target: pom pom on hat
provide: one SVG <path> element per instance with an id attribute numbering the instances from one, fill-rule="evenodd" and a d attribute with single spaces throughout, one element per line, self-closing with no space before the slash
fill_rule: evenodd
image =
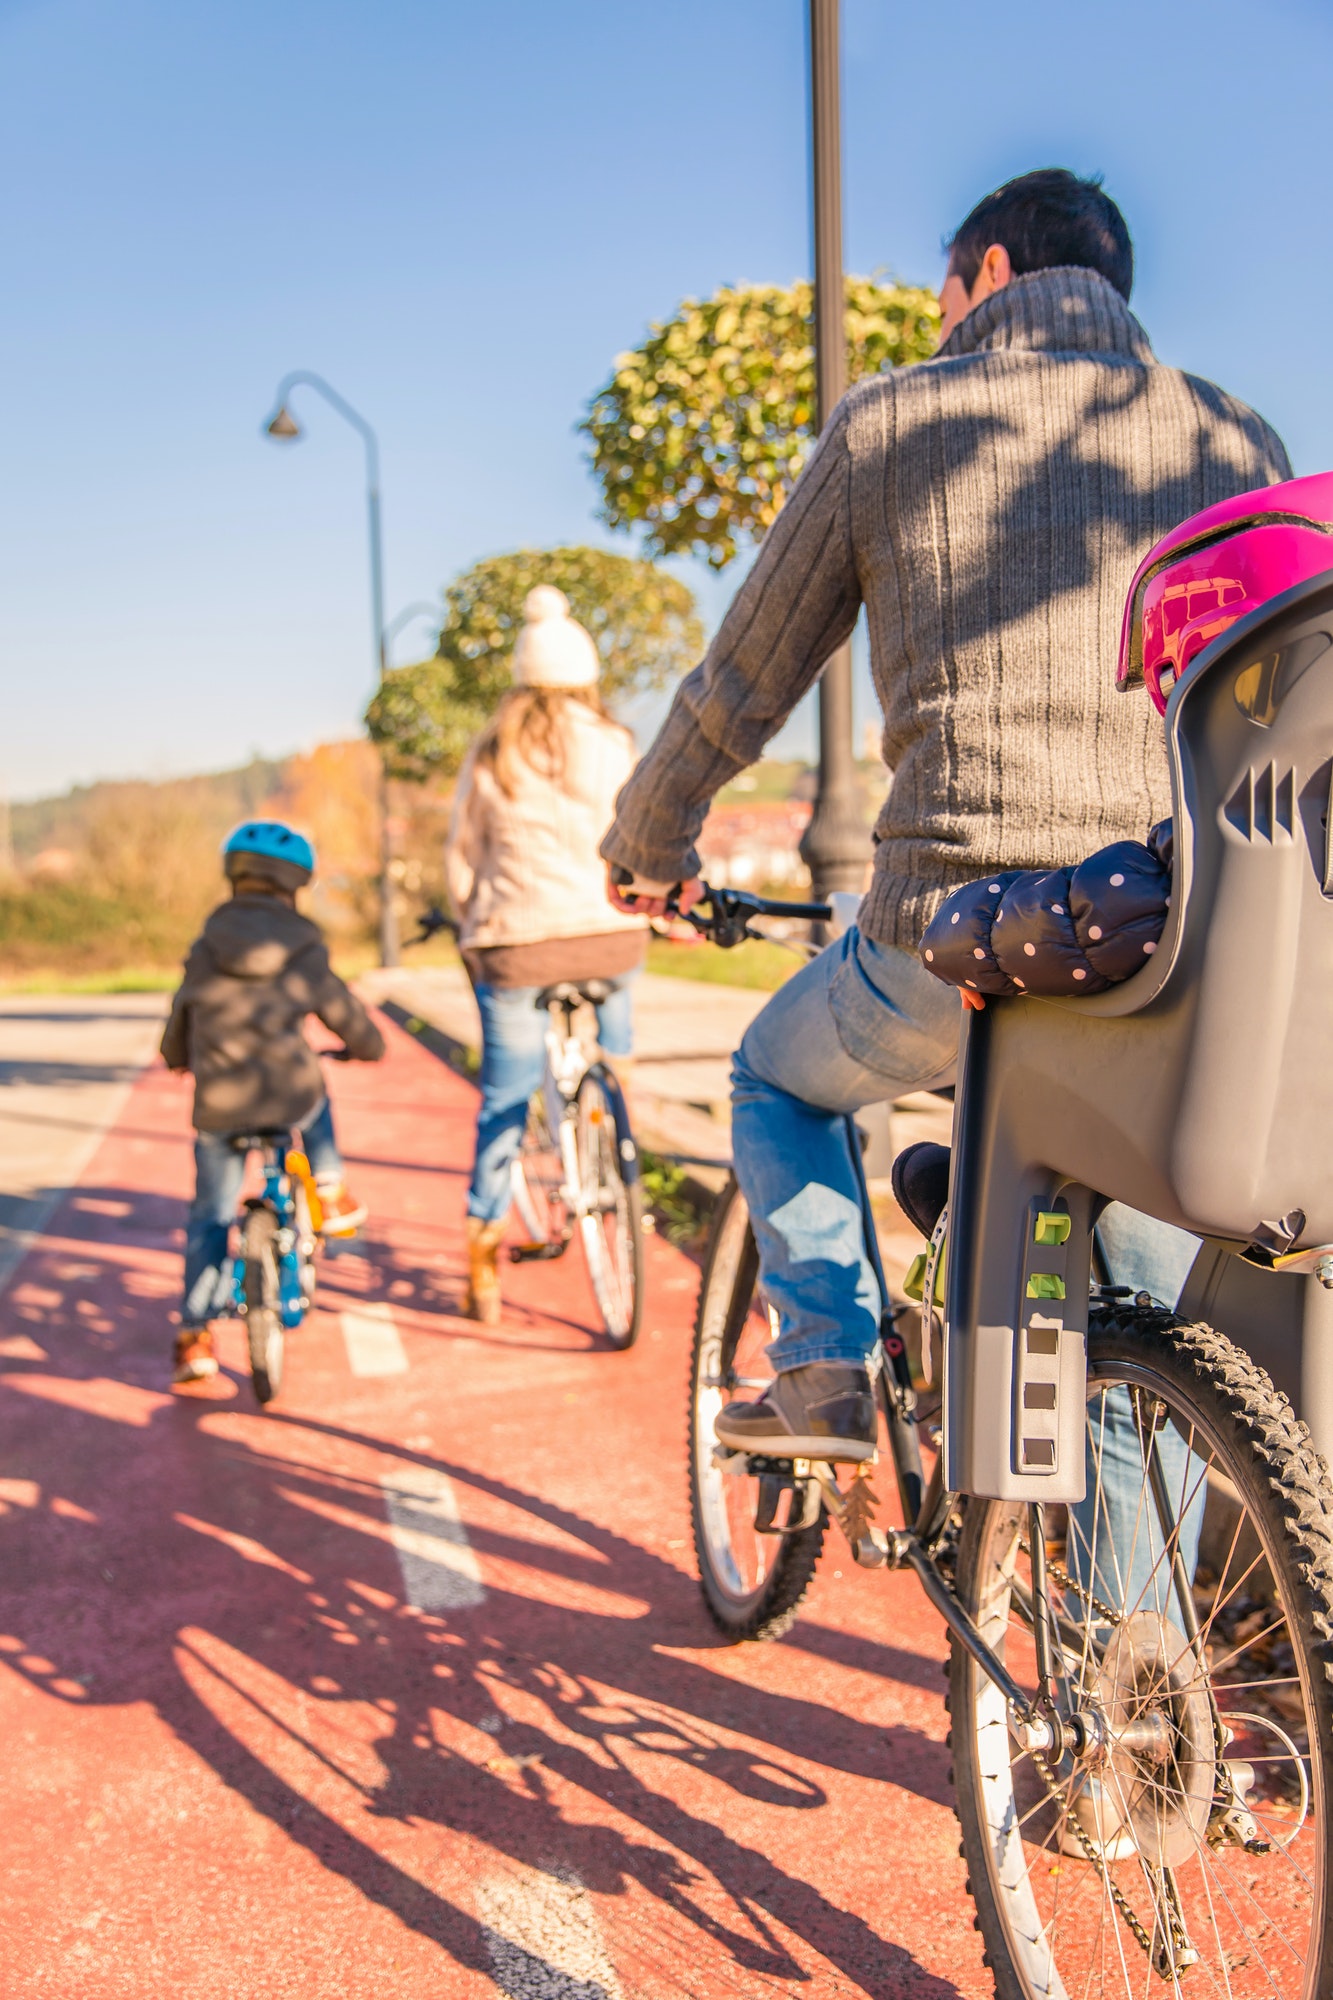
<path id="1" fill-rule="evenodd" d="M 584 627 L 570 616 L 568 600 L 558 588 L 540 584 L 529 591 L 524 602 L 524 624 L 514 649 L 512 668 L 514 683 L 523 686 L 551 688 L 589 687 L 598 683 L 601 663 L 594 642 Z"/>

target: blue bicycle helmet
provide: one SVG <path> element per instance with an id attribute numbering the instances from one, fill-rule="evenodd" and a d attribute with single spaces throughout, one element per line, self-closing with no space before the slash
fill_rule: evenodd
<path id="1" fill-rule="evenodd" d="M 272 820 L 249 820 L 236 827 L 223 843 L 224 872 L 231 881 L 243 876 L 254 876 L 272 880 L 283 889 L 295 890 L 309 881 L 315 870 L 316 860 L 314 848 L 308 838 L 283 822 Z"/>

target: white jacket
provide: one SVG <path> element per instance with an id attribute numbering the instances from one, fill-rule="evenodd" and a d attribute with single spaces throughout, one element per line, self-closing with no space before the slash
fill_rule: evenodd
<path id="1" fill-rule="evenodd" d="M 500 789 L 492 769 L 468 755 L 458 782 L 445 858 L 448 889 L 461 925 L 461 944 L 467 947 L 485 948 L 642 929 L 648 920 L 615 912 L 606 898 L 606 866 L 597 849 L 614 816 L 616 796 L 638 760 L 630 732 L 579 703 L 567 705 L 568 734 L 564 775 L 558 783 L 520 762 L 512 799 Z"/>

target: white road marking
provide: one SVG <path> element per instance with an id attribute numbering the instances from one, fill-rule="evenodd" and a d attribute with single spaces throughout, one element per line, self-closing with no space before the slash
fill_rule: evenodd
<path id="1" fill-rule="evenodd" d="M 571 1870 L 556 1866 L 547 1871 L 526 1871 L 521 1875 L 496 1875 L 481 1881 L 477 1896 L 477 1914 L 482 1924 L 496 1984 L 508 2000 L 623 2000 L 621 1986 L 602 1939 L 596 1913 L 585 1886 Z"/>
<path id="2" fill-rule="evenodd" d="M 381 1478 L 392 1542 L 397 1554 L 407 1603 L 429 1613 L 474 1608 L 486 1600 L 480 1568 L 460 1516 L 452 1484 L 446 1475 L 428 1468 L 407 1467 Z"/>
<path id="3" fill-rule="evenodd" d="M 390 1306 L 373 1302 L 354 1312 L 345 1312 L 340 1316 L 349 1367 L 353 1375 L 361 1378 L 382 1377 L 407 1372 L 408 1362 Z"/>

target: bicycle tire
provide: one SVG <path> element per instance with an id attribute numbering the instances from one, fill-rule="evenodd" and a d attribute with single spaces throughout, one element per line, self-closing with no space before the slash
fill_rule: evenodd
<path id="1" fill-rule="evenodd" d="M 1064 1615 L 1057 1656 L 1071 1674 L 1081 1634 L 1083 1683 L 1166 1720 L 1169 1753 L 1154 1764 L 1115 1751 L 1092 1782 L 1052 1756 L 1041 1773 L 1007 1732 L 1002 1699 L 955 1640 L 948 1670 L 956 1801 L 971 1894 L 998 2000 L 1034 2000 L 1074 1991 L 1104 2000 L 1147 1990 L 1181 1991 L 1185 1950 L 1198 1952 L 1188 1992 L 1317 2000 L 1333 1990 L 1329 1817 L 1333 1802 L 1333 1494 L 1308 1432 L 1263 1370 L 1222 1335 L 1158 1308 L 1094 1311 L 1089 1337 L 1089 1436 L 1106 1450 L 1108 1398 L 1126 1390 L 1148 1497 L 1152 1496 L 1142 1439 L 1173 1430 L 1182 1470 L 1176 1519 L 1197 1513 L 1200 1552 L 1188 1593 L 1199 1621 L 1201 1653 L 1185 1636 L 1181 1590 L 1158 1555 L 1165 1602 L 1147 1603 L 1157 1584 L 1136 1585 L 1132 1559 L 1122 1604 L 1105 1602 L 1108 1573 L 1122 1569 L 1111 1534 L 1100 1558 L 1086 1540 L 1087 1506 L 1067 1531 L 1065 1562 L 1050 1601 Z M 1014 1502 L 967 1501 L 958 1555 L 958 1594 L 999 1652 L 1010 1638 L 1010 1671 L 1030 1652 L 1013 1599 L 1025 1589 L 1020 1509 Z M 1220 1820 L 1234 1757 L 1255 1779 L 1243 1801 L 1267 1855 L 1236 1844 Z M 1101 1460 L 1095 1456 L 1094 1510 L 1101 1505 Z M 1004 1582 L 998 1551 L 1007 1544 L 1010 1579 Z"/>
<path id="2" fill-rule="evenodd" d="M 621 1091 L 613 1074 L 601 1063 L 593 1065 L 579 1083 L 574 1112 L 581 1194 L 586 1212 L 580 1218 L 580 1236 L 592 1288 L 607 1335 L 619 1349 L 631 1348 L 641 1328 L 644 1296 L 644 1256 L 641 1188 L 637 1179 L 626 1180 L 620 1149 L 629 1128 Z"/>
<path id="3" fill-rule="evenodd" d="M 714 1460 L 713 1417 L 737 1384 L 737 1357 L 746 1367 L 767 1368 L 760 1351 L 772 1335 L 757 1287 L 758 1256 L 745 1199 L 731 1178 L 715 1209 L 696 1311 L 688 1412 L 688 1443 L 693 1536 L 703 1596 L 713 1623 L 731 1641 L 775 1639 L 791 1627 L 814 1573 L 828 1520 L 822 1506 L 813 1525 L 778 1536 L 757 1534 L 752 1527 L 759 1496 L 756 1478 L 720 1470 Z"/>
<path id="4" fill-rule="evenodd" d="M 285 1355 L 285 1334 L 279 1309 L 276 1239 L 279 1225 L 271 1209 L 261 1206 L 250 1209 L 242 1229 L 243 1290 L 246 1306 L 246 1330 L 252 1383 L 257 1401 L 265 1406 L 281 1392 Z"/>

